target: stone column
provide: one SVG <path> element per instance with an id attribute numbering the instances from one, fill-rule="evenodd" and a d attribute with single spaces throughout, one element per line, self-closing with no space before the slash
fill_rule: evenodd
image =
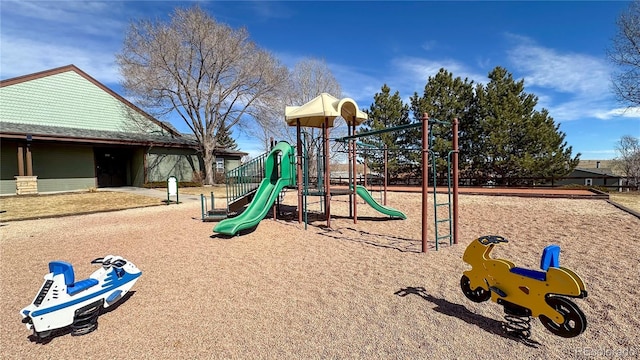
<path id="1" fill-rule="evenodd" d="M 15 176 L 16 182 L 16 195 L 23 195 L 36 194 L 38 193 L 37 176 Z"/>

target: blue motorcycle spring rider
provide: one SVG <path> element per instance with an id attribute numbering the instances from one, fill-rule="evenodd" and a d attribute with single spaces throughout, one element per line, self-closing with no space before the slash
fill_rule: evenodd
<path id="1" fill-rule="evenodd" d="M 69 262 L 59 261 L 53 261 L 49 263 L 49 273 L 44 276 L 44 282 L 39 291 L 30 305 L 21 310 L 22 322 L 26 324 L 27 329 L 31 330 L 38 339 L 48 338 L 54 330 L 71 326 L 71 335 L 82 335 L 94 331 L 97 327 L 97 319 L 101 309 L 109 307 L 117 303 L 134 285 L 142 273 L 134 264 L 119 256 L 109 255 L 90 262 L 94 264 L 101 264 L 100 268 L 91 274 L 87 279 L 75 281 L 73 266 Z"/>

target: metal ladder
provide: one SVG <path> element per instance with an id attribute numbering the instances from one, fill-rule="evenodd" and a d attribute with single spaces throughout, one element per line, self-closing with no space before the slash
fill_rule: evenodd
<path id="1" fill-rule="evenodd" d="M 437 170 L 436 153 L 432 150 L 434 145 L 433 126 L 437 124 L 442 125 L 448 125 L 448 122 L 441 121 L 434 119 L 429 119 L 429 130 L 428 149 L 431 161 L 432 169 L 433 192 L 434 212 L 435 244 L 435 250 L 439 250 L 439 240 L 448 238 L 450 247 L 453 243 L 453 234 L 452 211 L 451 205 L 452 201 L 451 172 L 451 156 L 454 151 L 452 150 L 448 152 L 446 161 L 447 163 L 447 202 L 438 203 L 437 198 Z M 448 233 L 443 235 L 439 235 L 439 224 L 443 223 L 448 223 Z M 446 207 L 447 214 L 447 218 L 438 219 L 438 209 L 441 207 Z"/>

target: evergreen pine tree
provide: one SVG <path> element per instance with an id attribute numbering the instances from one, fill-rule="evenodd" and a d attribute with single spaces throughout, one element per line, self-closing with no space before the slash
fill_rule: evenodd
<path id="1" fill-rule="evenodd" d="M 368 114 L 368 119 L 363 123 L 359 129 L 360 133 L 384 129 L 406 124 L 410 124 L 409 115 L 409 106 L 403 103 L 398 91 L 391 95 L 391 90 L 386 84 L 381 87 L 381 92 L 374 95 L 374 102 L 369 109 L 364 111 Z M 374 171 L 382 173 L 384 168 L 384 154 L 382 150 L 386 146 L 388 150 L 388 156 L 387 169 L 389 177 L 394 178 L 404 173 L 408 170 L 408 163 L 406 158 L 401 150 L 407 146 L 406 134 L 402 131 L 392 131 L 384 133 L 361 138 L 361 142 L 372 145 L 379 150 L 373 151 L 368 151 L 369 167 Z"/>
<path id="2" fill-rule="evenodd" d="M 238 146 L 236 142 L 232 137 L 229 129 L 223 124 L 219 128 L 216 134 L 216 142 L 218 146 L 224 148 L 228 150 L 238 150 Z"/>
<path id="3" fill-rule="evenodd" d="M 481 118 L 480 127 L 482 134 L 480 138 L 483 156 L 480 163 L 474 165 L 484 170 L 488 174 L 495 174 L 499 183 L 504 184 L 508 183 L 513 184 L 517 183 L 514 179 L 525 177 L 561 177 L 572 171 L 579 161 L 579 154 L 572 158 L 572 147 L 567 147 L 564 134 L 545 109 L 536 111 L 537 97 L 524 91 L 524 80 L 515 81 L 505 68 L 497 67 L 489 73 L 489 83 L 476 93 Z"/>
<path id="4" fill-rule="evenodd" d="M 416 92 L 411 98 L 411 108 L 415 122 L 420 122 L 424 112 L 428 113 L 431 120 L 439 120 L 448 124 L 433 124 L 430 129 L 430 136 L 432 140 L 432 154 L 435 158 L 439 174 L 439 178 L 446 175 L 448 154 L 452 147 L 453 130 L 451 125 L 455 117 L 459 119 L 459 164 L 463 175 L 472 176 L 470 166 L 478 152 L 477 146 L 479 135 L 477 124 L 477 111 L 475 99 L 473 82 L 459 77 L 454 78 L 453 74 L 444 69 L 440 69 L 434 77 L 429 77 L 421 98 Z M 421 128 L 414 129 L 409 139 L 414 147 L 421 147 Z M 413 156 L 422 156 L 419 153 Z"/>

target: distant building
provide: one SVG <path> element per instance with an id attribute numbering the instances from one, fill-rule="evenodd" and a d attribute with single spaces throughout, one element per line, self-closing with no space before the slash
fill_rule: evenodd
<path id="1" fill-rule="evenodd" d="M 577 168 L 584 169 L 599 169 L 608 173 L 620 176 L 624 176 L 624 174 L 615 167 L 614 160 L 580 160 Z"/>
<path id="2" fill-rule="evenodd" d="M 577 168 L 567 176 L 559 180 L 555 180 L 555 185 L 573 185 L 596 186 L 605 187 L 611 190 L 620 191 L 623 184 L 622 177 L 613 173 L 610 169 L 598 168 L 593 168 L 589 169 L 585 168 Z"/>
<path id="3" fill-rule="evenodd" d="M 140 186 L 150 182 L 166 181 L 169 176 L 176 176 L 179 182 L 192 181 L 203 171 L 202 157 L 198 155 L 194 137 L 179 133 L 175 128 L 154 118 L 73 65 L 69 65 L 37 73 L 0 81 L 0 172 L 0 194 L 22 194 L 89 189 L 93 187 Z M 238 166 L 245 152 L 217 149 L 214 170 L 222 172 Z"/>

